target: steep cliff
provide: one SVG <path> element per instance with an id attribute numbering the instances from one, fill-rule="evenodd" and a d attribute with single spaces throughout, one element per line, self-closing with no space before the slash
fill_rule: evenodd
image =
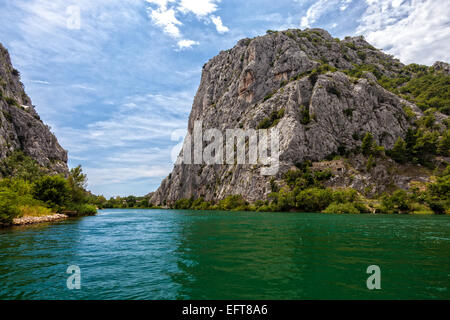
<path id="1" fill-rule="evenodd" d="M 173 171 L 162 183 L 159 189 L 152 195 L 151 202 L 160 205 L 168 205 L 179 199 L 204 197 L 205 200 L 217 200 L 233 194 L 239 194 L 249 201 L 266 199 L 271 190 L 271 181 L 282 181 L 283 174 L 305 160 L 320 161 L 333 155 L 346 153 L 361 146 L 361 137 L 370 132 L 378 144 L 388 150 L 392 148 L 399 137 L 404 137 L 414 118 L 421 118 L 424 114 L 416 105 L 383 88 L 377 81 L 382 78 L 393 78 L 401 74 L 405 67 L 401 62 L 373 47 L 361 37 L 346 38 L 342 40 L 332 38 L 328 32 L 319 29 L 276 31 L 263 36 L 239 41 L 235 47 L 221 53 L 204 65 L 200 86 L 195 97 L 189 120 L 188 131 L 192 136 L 195 121 L 202 120 L 204 129 L 216 128 L 223 132 L 227 129 L 251 129 L 275 127 L 280 131 L 280 169 L 275 177 L 260 175 L 261 165 L 229 165 L 181 164 L 174 167 Z M 405 179 L 385 179 L 374 188 L 379 192 L 385 190 L 388 184 L 399 182 L 399 188 L 405 184 Z M 364 182 L 353 182 L 353 187 L 361 190 L 374 183 L 380 173 Z M 435 66 L 447 72 L 448 64 L 439 63 Z M 440 119 L 446 119 L 445 115 L 439 113 Z M 350 186 L 351 181 L 341 180 Z"/>
<path id="2" fill-rule="evenodd" d="M 51 173 L 59 173 L 68 174 L 67 159 L 67 153 L 59 144 L 56 138 L 50 131 L 49 127 L 42 122 L 33 105 L 31 100 L 25 92 L 23 85 L 20 81 L 20 72 L 13 68 L 8 51 L 0 44 L 0 161 L 11 155 L 15 151 L 21 151 L 26 155 L 36 160 L 38 164 Z"/>

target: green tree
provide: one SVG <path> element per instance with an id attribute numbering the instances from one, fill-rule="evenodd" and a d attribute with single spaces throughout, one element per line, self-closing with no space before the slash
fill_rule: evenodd
<path id="1" fill-rule="evenodd" d="M 404 163 L 408 160 L 408 156 L 407 145 L 405 141 L 400 137 L 399 137 L 394 145 L 393 149 L 392 149 L 390 154 L 391 154 L 392 159 L 400 163 Z"/>
<path id="2" fill-rule="evenodd" d="M 87 185 L 87 176 L 83 172 L 81 165 L 71 169 L 69 175 L 67 182 L 71 192 L 71 201 L 75 203 L 82 203 L 87 201 L 87 193 L 85 189 Z"/>
<path id="3" fill-rule="evenodd" d="M 18 196 L 16 193 L 9 189 L 2 187 L 0 190 L 0 225 L 4 224 L 7 225 L 11 224 L 14 218 L 20 214 L 20 211 L 18 207 Z"/>
<path id="4" fill-rule="evenodd" d="M 374 141 L 373 137 L 371 133 L 367 132 L 362 141 L 362 145 L 361 147 L 362 153 L 366 156 L 368 156 L 372 154 Z"/>
<path id="5" fill-rule="evenodd" d="M 439 155 L 446 156 L 450 156 L 450 130 L 448 129 L 447 129 L 442 136 L 438 143 L 437 151 Z"/>
<path id="6" fill-rule="evenodd" d="M 62 209 L 63 206 L 67 204 L 70 199 L 70 189 L 67 180 L 60 176 L 45 176 L 34 183 L 34 194 L 35 198 L 42 201 L 52 208 L 58 209 Z"/>
<path id="7" fill-rule="evenodd" d="M 436 214 L 444 214 L 449 211 L 450 205 L 450 165 L 446 167 L 446 168 L 442 174 L 438 177 L 436 182 L 429 185 L 427 189 L 427 194 L 426 201 L 429 206 Z"/>

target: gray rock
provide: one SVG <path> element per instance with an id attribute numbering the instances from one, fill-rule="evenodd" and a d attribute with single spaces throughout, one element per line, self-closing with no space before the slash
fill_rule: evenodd
<path id="1" fill-rule="evenodd" d="M 188 131 L 192 134 L 195 121 L 202 120 L 204 129 L 217 128 L 223 132 L 230 128 L 256 129 L 259 123 L 273 112 L 285 108 L 284 116 L 276 126 L 280 133 L 280 170 L 275 177 L 261 176 L 260 165 L 176 165 L 170 176 L 163 180 L 161 186 L 151 197 L 151 202 L 157 205 L 168 205 L 182 198 L 203 197 L 207 200 L 218 200 L 233 194 L 239 194 L 249 201 L 264 200 L 271 191 L 270 180 L 281 181 L 283 174 L 297 163 L 307 160 L 318 161 L 344 150 L 351 150 L 361 145 L 361 136 L 370 131 L 379 144 L 390 150 L 399 137 L 403 137 L 411 124 L 403 111 L 404 106 L 409 106 L 419 117 L 422 113 L 418 107 L 379 86 L 375 74 L 368 72 L 358 79 L 347 76 L 343 71 L 365 63 L 376 65 L 377 76 L 394 75 L 404 67 L 398 60 L 374 48 L 361 37 L 347 38 L 341 41 L 332 38 L 327 31 L 318 29 L 275 32 L 253 39 L 240 40 L 234 48 L 222 52 L 204 65 L 199 89 L 195 97 L 188 125 Z M 308 76 L 310 72 L 325 63 L 341 71 L 322 74 L 315 78 Z M 310 123 L 302 121 L 301 108 L 309 110 Z M 360 183 L 360 188 L 367 187 L 367 183 Z"/>
<path id="2" fill-rule="evenodd" d="M 60 146 L 55 136 L 51 133 L 50 128 L 41 121 L 33 105 L 31 100 L 25 92 L 23 85 L 20 81 L 20 74 L 13 68 L 8 51 L 0 44 L 0 160 L 4 159 L 16 150 L 20 150 L 38 162 L 38 164 L 48 169 L 50 173 L 61 173 L 67 175 L 68 171 L 67 162 L 67 151 Z"/>

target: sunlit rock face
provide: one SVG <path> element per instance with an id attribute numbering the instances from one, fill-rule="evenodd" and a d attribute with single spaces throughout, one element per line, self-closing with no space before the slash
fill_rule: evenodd
<path id="1" fill-rule="evenodd" d="M 375 65 L 379 76 L 395 76 L 404 66 L 398 60 L 374 48 L 361 37 L 348 37 L 344 40 L 333 39 L 324 29 L 271 32 L 264 36 L 239 41 L 234 48 L 222 52 L 204 65 L 200 86 L 194 100 L 187 131 L 192 135 L 195 121 L 203 121 L 203 129 L 216 128 L 223 132 L 227 129 L 257 129 L 259 124 L 274 112 L 284 109 L 284 115 L 274 126 L 279 132 L 280 144 L 280 167 L 276 176 L 264 176 L 260 174 L 261 165 L 229 165 L 183 164 L 175 166 L 172 173 L 162 183 L 159 189 L 152 195 L 151 202 L 158 205 L 169 205 L 179 199 L 204 197 L 205 200 L 218 200 L 233 194 L 239 194 L 249 201 L 264 200 L 271 191 L 270 183 L 272 179 L 282 184 L 282 175 L 296 164 L 306 160 L 319 161 L 342 150 L 352 150 L 361 145 L 361 136 L 370 131 L 378 144 L 390 150 L 399 137 L 403 137 L 411 125 L 403 109 L 408 105 L 419 117 L 422 111 L 414 105 L 378 85 L 376 76 L 368 71 L 358 78 L 348 77 L 343 71 L 365 64 Z M 331 67 L 331 71 L 310 72 L 326 64 Z"/>

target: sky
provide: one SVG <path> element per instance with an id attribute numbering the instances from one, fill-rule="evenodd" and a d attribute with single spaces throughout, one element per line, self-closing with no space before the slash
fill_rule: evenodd
<path id="1" fill-rule="evenodd" d="M 88 187 L 92 192 L 107 196 L 145 195 L 157 189 L 161 181 L 172 169 L 176 151 L 184 135 L 194 96 L 200 82 L 202 66 L 221 51 L 231 48 L 241 39 L 265 34 L 266 30 L 284 30 L 290 28 L 324 28 L 335 37 L 362 35 L 373 45 L 398 58 L 405 63 L 418 63 L 430 65 L 437 61 L 450 61 L 450 8 L 444 1 L 430 0 L 326 0 L 312 1 L 290 0 L 87 0 L 0 0 L 0 41 L 9 51 L 15 68 L 20 70 L 25 88 L 43 121 L 49 125 L 61 144 L 69 153 L 69 167 L 81 164 L 88 177 Z"/>

